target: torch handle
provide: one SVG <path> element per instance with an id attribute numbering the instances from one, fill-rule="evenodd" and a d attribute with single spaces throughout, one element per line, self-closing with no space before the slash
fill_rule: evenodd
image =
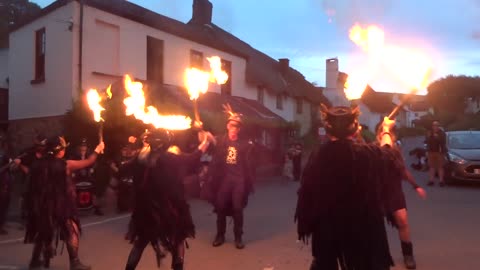
<path id="1" fill-rule="evenodd" d="M 99 134 L 99 143 L 103 143 L 104 142 L 103 133 L 103 126 L 104 126 L 102 121 L 98 124 L 100 124 L 99 129 L 98 136 Z M 103 154 L 103 150 L 101 153 Z"/>
<path id="2" fill-rule="evenodd" d="M 200 114 L 199 116 L 198 106 L 197 99 L 194 99 L 193 102 L 194 111 L 195 121 L 200 122 Z"/>

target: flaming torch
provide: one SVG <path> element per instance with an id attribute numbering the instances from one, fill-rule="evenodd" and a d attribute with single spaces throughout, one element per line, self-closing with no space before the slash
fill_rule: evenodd
<path id="1" fill-rule="evenodd" d="M 379 71 L 388 72 L 396 77 L 400 82 L 402 88 L 411 89 L 389 115 L 389 119 L 393 119 L 400 109 L 408 100 L 412 95 L 417 94 L 419 89 L 423 89 L 427 86 L 431 72 L 432 65 L 427 57 L 416 50 L 407 48 L 402 48 L 388 44 L 386 44 L 384 31 L 380 27 L 373 25 L 367 27 L 363 27 L 356 23 L 350 30 L 350 39 L 364 51 L 368 57 L 368 66 L 360 73 L 356 73 L 349 76 L 345 84 L 345 92 L 347 99 L 351 100 L 360 99 L 370 80 L 375 80 L 375 76 Z M 395 93 L 405 93 L 396 90 Z M 382 72 L 381 76 L 385 76 Z"/>
<path id="2" fill-rule="evenodd" d="M 226 83 L 228 79 L 228 74 L 221 69 L 221 59 L 217 56 L 207 58 L 208 62 L 209 60 L 211 71 L 209 72 L 203 71 L 196 68 L 187 68 L 185 72 L 184 80 L 190 99 L 193 101 L 195 120 L 200 123 L 200 118 L 198 110 L 198 106 L 197 101 L 200 95 L 206 93 L 210 82 L 214 83 L 215 82 L 220 85 Z"/>
<path id="3" fill-rule="evenodd" d="M 94 116 L 95 121 L 100 123 L 99 130 L 99 142 L 103 142 L 103 124 L 104 120 L 101 116 L 101 112 L 105 110 L 100 104 L 100 103 L 102 99 L 100 95 L 96 89 L 90 89 L 87 93 L 87 102 L 89 107 L 92 111 Z"/>
<path id="4" fill-rule="evenodd" d="M 183 130 L 191 128 L 191 118 L 181 115 L 161 115 L 155 107 L 151 106 L 146 107 L 146 100 L 143 88 L 143 84 L 140 82 L 132 81 L 130 76 L 126 75 L 124 82 L 126 91 L 128 96 L 123 101 L 126 107 L 126 115 L 128 116 L 133 115 L 136 119 L 140 120 L 146 124 L 150 124 L 157 128 L 161 128 L 169 130 Z"/>

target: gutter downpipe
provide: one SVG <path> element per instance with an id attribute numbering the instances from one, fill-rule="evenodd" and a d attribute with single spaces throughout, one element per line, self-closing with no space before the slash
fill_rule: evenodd
<path id="1" fill-rule="evenodd" d="M 80 4 L 79 33 L 79 57 L 78 62 L 79 60 L 78 69 L 78 80 L 79 78 L 78 87 L 78 92 L 79 98 L 83 93 L 83 87 L 82 83 L 83 79 L 83 71 L 82 73 L 83 65 L 83 60 L 82 62 L 83 56 L 83 30 L 84 10 L 84 0 L 79 0 Z"/>

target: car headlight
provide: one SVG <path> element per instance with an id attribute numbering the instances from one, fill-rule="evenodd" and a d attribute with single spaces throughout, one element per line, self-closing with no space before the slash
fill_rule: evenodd
<path id="1" fill-rule="evenodd" d="M 460 164 L 465 164 L 466 162 L 466 160 L 455 154 L 449 152 L 448 154 L 449 160 L 455 163 Z"/>

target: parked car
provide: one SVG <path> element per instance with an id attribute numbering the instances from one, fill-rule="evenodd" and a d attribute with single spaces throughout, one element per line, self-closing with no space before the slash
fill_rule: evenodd
<path id="1" fill-rule="evenodd" d="M 447 147 L 448 151 L 447 155 L 446 174 L 446 181 L 450 183 L 454 181 L 476 181 L 480 182 L 480 131 L 451 131 L 447 132 Z"/>

